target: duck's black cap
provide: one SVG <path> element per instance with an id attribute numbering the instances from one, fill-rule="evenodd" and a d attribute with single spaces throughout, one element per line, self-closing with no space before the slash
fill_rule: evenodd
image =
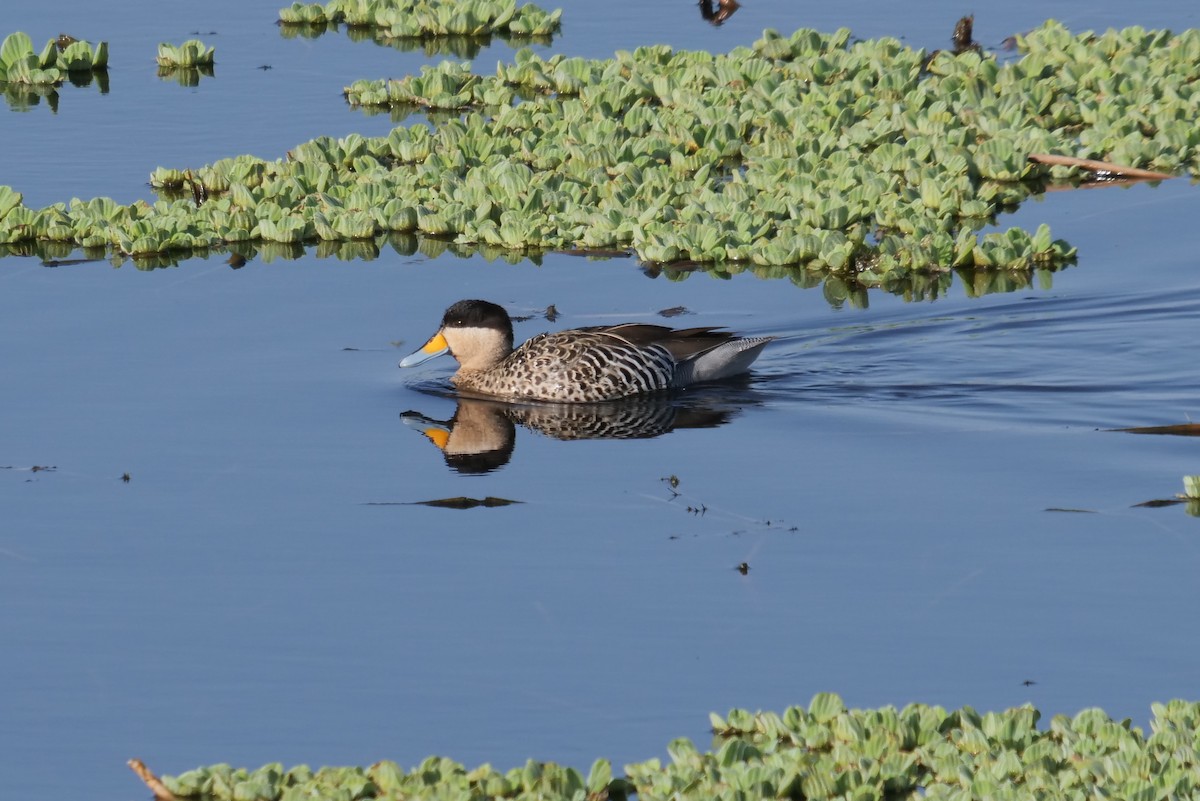
<path id="1" fill-rule="evenodd" d="M 511 337 L 512 331 L 511 319 L 504 308 L 488 301 L 480 300 L 460 300 L 446 310 L 442 322 L 442 327 L 461 328 L 490 328 L 505 332 Z"/>

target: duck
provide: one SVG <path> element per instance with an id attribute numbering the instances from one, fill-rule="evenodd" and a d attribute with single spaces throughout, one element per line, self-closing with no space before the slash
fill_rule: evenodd
<path id="1" fill-rule="evenodd" d="M 459 365 L 450 382 L 462 393 L 499 399 L 579 403 L 606 402 L 720 380 L 745 373 L 774 336 L 743 337 L 719 327 L 671 328 L 654 324 L 634 323 L 588 327 L 538 334 L 514 350 L 512 320 L 504 307 L 485 300 L 461 300 L 447 308 L 436 333 L 421 347 L 398 364 L 402 368 L 411 368 L 449 352 Z"/>

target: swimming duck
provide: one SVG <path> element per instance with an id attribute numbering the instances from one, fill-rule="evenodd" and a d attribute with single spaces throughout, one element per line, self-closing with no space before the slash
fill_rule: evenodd
<path id="1" fill-rule="evenodd" d="M 677 330 L 658 325 L 635 323 L 580 328 L 536 335 L 514 351 L 511 318 L 501 306 L 482 300 L 462 300 L 447 308 L 438 331 L 418 350 L 401 361 L 399 367 L 412 367 L 448 352 L 460 363 L 451 381 L 460 391 L 492 397 L 562 402 L 600 402 L 727 378 L 745 372 L 773 337 L 741 337 L 715 327 L 701 327 Z"/>

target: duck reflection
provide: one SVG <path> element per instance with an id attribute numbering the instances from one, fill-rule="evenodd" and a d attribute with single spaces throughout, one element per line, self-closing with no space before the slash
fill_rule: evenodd
<path id="1" fill-rule="evenodd" d="M 515 448 L 517 425 L 558 440 L 653 438 L 680 429 L 717 427 L 729 422 L 744 406 L 756 402 L 744 393 L 726 394 L 716 397 L 702 394 L 641 396 L 624 400 L 601 403 L 516 403 L 466 396 L 453 396 L 457 403 L 456 412 L 446 421 L 411 410 L 400 414 L 403 423 L 421 432 L 441 451 L 448 468 L 464 474 L 488 473 L 507 464 Z M 727 390 L 729 382 L 722 382 Z"/>

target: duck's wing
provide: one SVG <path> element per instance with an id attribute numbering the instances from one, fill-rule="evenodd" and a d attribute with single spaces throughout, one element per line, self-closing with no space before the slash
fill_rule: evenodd
<path id="1" fill-rule="evenodd" d="M 658 325 L 638 323 L 628 323 L 610 326 L 601 326 L 583 329 L 597 334 L 611 336 L 638 347 L 660 346 L 668 350 L 677 362 L 682 362 L 735 339 L 737 335 L 718 327 L 698 327 L 683 329 L 674 329 Z"/>

